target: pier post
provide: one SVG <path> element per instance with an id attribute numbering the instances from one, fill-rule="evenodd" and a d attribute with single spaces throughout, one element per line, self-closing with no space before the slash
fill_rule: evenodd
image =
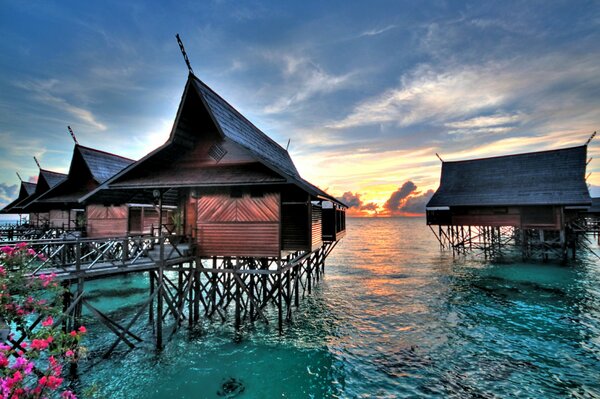
<path id="1" fill-rule="evenodd" d="M 154 293 L 155 289 L 155 275 L 153 270 L 149 271 L 149 283 L 150 295 L 151 299 L 149 303 L 149 323 L 153 324 L 154 320 L 154 299 L 152 298 Z"/>
<path id="2" fill-rule="evenodd" d="M 163 346 L 162 324 L 163 320 L 163 297 L 164 283 L 163 279 L 164 267 L 164 244 L 165 238 L 162 233 L 162 219 L 163 215 L 162 202 L 162 192 L 159 191 L 158 199 L 159 201 L 159 252 L 158 279 L 158 283 L 156 325 L 156 349 L 161 350 Z"/>

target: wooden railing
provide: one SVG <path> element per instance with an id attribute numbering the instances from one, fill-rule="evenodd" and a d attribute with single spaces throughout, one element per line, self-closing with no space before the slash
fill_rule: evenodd
<path id="1" fill-rule="evenodd" d="M 28 260 L 26 264 L 33 275 L 55 273 L 61 278 L 70 278 L 85 275 L 107 274 L 139 270 L 155 267 L 158 262 L 186 258 L 190 256 L 190 248 L 189 241 L 184 237 L 169 235 L 158 237 L 145 235 L 111 238 L 72 238 L 32 240 L 28 242 Z M 0 246 L 9 245 L 14 245 L 14 242 L 3 242 Z M 163 242 L 165 250 L 161 253 L 158 249 Z"/>

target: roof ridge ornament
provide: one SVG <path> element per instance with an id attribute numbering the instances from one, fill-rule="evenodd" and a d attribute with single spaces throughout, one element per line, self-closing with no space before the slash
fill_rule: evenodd
<path id="1" fill-rule="evenodd" d="M 41 166 L 40 163 L 36 157 L 37 156 L 33 156 L 33 158 L 36 164 L 41 171 L 42 168 Z"/>
<path id="2" fill-rule="evenodd" d="M 79 145 L 78 141 L 71 127 L 69 126 L 68 125 L 68 130 L 73 140 L 76 145 Z"/>
<path id="3" fill-rule="evenodd" d="M 180 34 L 176 34 L 176 38 L 181 52 L 188 69 L 190 74 L 195 75 L 192 68 L 188 57 L 186 52 L 182 41 L 179 35 Z"/>
<path id="4" fill-rule="evenodd" d="M 443 163 L 444 162 L 440 155 L 437 153 L 435 153 L 435 154 L 439 160 Z"/>
<path id="5" fill-rule="evenodd" d="M 593 140 L 597 133 L 595 130 L 587 141 L 585 145 L 589 145 L 592 140 Z"/>
<path id="6" fill-rule="evenodd" d="M 23 182 L 23 180 L 18 172 L 16 172 L 17 177 L 19 178 L 20 182 Z"/>

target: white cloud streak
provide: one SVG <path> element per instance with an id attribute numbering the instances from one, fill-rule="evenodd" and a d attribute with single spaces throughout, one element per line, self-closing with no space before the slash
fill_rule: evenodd
<path id="1" fill-rule="evenodd" d="M 106 125 L 97 120 L 97 117 L 89 110 L 82 107 L 73 105 L 68 101 L 53 93 L 60 84 L 59 80 L 53 79 L 47 80 L 30 81 L 15 84 L 19 87 L 34 93 L 34 98 L 44 104 L 49 105 L 59 110 L 67 113 L 89 126 L 102 131 L 107 129 Z"/>
<path id="2" fill-rule="evenodd" d="M 328 73 L 315 63 L 308 58 L 290 55 L 281 55 L 267 54 L 267 59 L 277 64 L 281 69 L 284 81 L 282 85 L 283 91 L 275 101 L 265 107 L 263 112 L 267 114 L 273 114 L 282 112 L 307 100 L 320 94 L 331 93 L 344 88 L 352 83 L 352 73 L 340 75 L 333 75 Z"/>
<path id="3" fill-rule="evenodd" d="M 327 124 L 329 128 L 340 129 L 381 124 L 390 124 L 401 127 L 424 123 L 454 129 L 482 129 L 486 127 L 499 127 L 516 124 L 526 114 L 531 113 L 550 119 L 567 111 L 570 115 L 591 112 L 590 116 L 598 114 L 598 110 L 576 91 L 579 86 L 600 87 L 600 67 L 593 56 L 572 57 L 568 54 L 555 54 L 533 60 L 515 60 L 475 65 L 455 65 L 441 69 L 422 64 L 413 71 L 402 76 L 400 85 L 361 102 L 344 118 Z M 502 109 L 516 107 L 515 115 L 503 115 Z M 551 93 L 558 87 L 563 87 L 558 95 Z M 509 129 L 489 129 L 490 132 L 501 132 Z"/>

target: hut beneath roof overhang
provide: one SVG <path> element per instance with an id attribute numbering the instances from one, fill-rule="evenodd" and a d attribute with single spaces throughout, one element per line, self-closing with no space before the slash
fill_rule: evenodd
<path id="1" fill-rule="evenodd" d="M 85 218 L 85 210 L 78 200 L 81 197 L 97 187 L 115 174 L 135 161 L 120 156 L 76 144 L 74 148 L 68 175 L 51 188 L 23 207 L 26 212 L 48 213 L 48 221 L 51 226 L 72 229 L 77 227 Z M 127 235 L 127 229 L 122 226 L 127 224 L 127 210 L 126 205 L 122 204 L 117 208 L 112 208 L 106 212 L 118 215 L 120 223 L 114 222 L 114 233 L 120 235 Z"/>
<path id="2" fill-rule="evenodd" d="M 320 247 L 324 241 L 336 241 L 341 238 L 345 229 L 345 205 L 313 185 L 301 178 L 287 151 L 267 136 L 198 78 L 190 73 L 170 137 L 165 144 L 124 170 L 82 199 L 86 204 L 90 201 L 117 204 L 125 202 L 147 202 L 156 199 L 158 193 L 163 204 L 176 206 L 179 211 L 176 215 L 178 232 L 195 238 L 199 256 L 230 256 L 277 257 L 288 251 L 306 250 L 310 251 Z M 336 211 L 325 213 L 327 220 L 323 219 L 323 207 Z M 327 234 L 323 236 L 323 225 L 328 226 Z"/>

